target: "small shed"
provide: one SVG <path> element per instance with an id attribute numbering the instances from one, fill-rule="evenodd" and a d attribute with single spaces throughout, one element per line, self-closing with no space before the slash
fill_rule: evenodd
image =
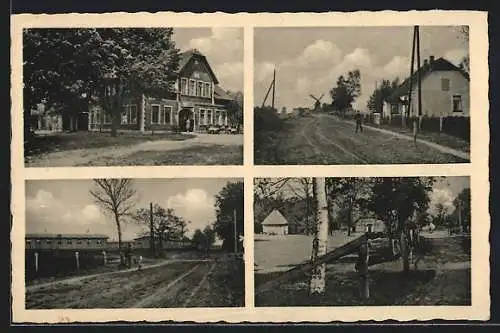
<path id="1" fill-rule="evenodd" d="M 288 228 L 289 224 L 285 217 L 275 208 L 264 220 L 262 223 L 263 233 L 273 235 L 288 235 Z"/>

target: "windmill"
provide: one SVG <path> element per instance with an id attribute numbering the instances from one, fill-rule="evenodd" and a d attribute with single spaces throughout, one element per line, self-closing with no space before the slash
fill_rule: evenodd
<path id="1" fill-rule="evenodd" d="M 324 94 L 323 94 L 318 98 L 317 98 L 313 95 L 311 93 L 310 97 L 315 100 L 314 107 L 313 109 L 316 111 L 320 110 L 321 106 L 321 100 L 324 96 Z"/>

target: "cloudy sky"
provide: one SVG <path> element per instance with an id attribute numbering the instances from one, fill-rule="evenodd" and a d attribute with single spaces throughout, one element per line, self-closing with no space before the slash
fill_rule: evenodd
<path id="1" fill-rule="evenodd" d="M 300 28 L 256 28 L 254 32 L 254 105 L 260 106 L 271 82 L 273 69 L 276 65 L 276 107 L 280 110 L 284 105 L 288 111 L 297 106 L 312 107 L 314 102 L 309 96 L 311 94 L 317 97 L 324 93 L 323 102 L 331 103 L 331 98 L 328 92 L 334 86 L 338 76 L 356 68 L 361 72 L 361 95 L 354 108 L 365 109 L 367 101 L 375 86 L 375 82 L 384 79 L 405 78 L 409 75 L 410 69 L 413 27 L 339 27 L 317 28 Z M 459 27 L 443 27 L 420 27 L 421 62 L 432 54 L 436 58 L 443 57 L 456 64 L 469 51 Z"/>
<path id="2" fill-rule="evenodd" d="M 103 214 L 99 207 L 95 205 L 89 191 L 94 188 L 92 180 L 28 180 L 26 184 L 26 233 L 88 233 L 106 234 L 112 239 L 117 239 L 116 229 L 113 220 Z M 191 236 L 195 229 L 202 229 L 215 220 L 214 196 L 230 181 L 237 181 L 237 179 L 198 178 L 194 179 L 182 178 L 178 179 L 137 179 L 133 181 L 139 197 L 137 208 L 149 208 L 149 202 L 157 203 L 165 207 L 173 208 L 178 215 L 191 222 L 188 226 L 187 236 Z M 142 229 L 133 223 L 123 224 L 123 240 L 132 240 Z"/>
<path id="3" fill-rule="evenodd" d="M 178 48 L 182 51 L 195 48 L 204 54 L 212 67 L 221 85 L 225 90 L 229 89 L 235 91 L 243 91 L 243 28 L 174 28 L 174 39 Z"/>

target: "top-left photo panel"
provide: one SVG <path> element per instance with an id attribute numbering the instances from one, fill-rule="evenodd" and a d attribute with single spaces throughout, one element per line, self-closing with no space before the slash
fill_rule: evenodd
<path id="1" fill-rule="evenodd" d="M 243 59 L 244 51 L 243 28 L 170 28 L 32 28 L 23 30 L 23 87 L 24 158 L 26 167 L 159 166 L 180 165 L 243 165 Z"/>

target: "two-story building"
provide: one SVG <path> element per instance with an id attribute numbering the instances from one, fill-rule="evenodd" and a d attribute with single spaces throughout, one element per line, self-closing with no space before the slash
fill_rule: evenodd
<path id="1" fill-rule="evenodd" d="M 414 74 L 412 79 L 408 78 L 402 83 L 384 103 L 383 112 L 383 117 L 390 117 L 394 115 L 407 115 L 409 95 L 410 91 L 410 82 L 412 83 L 411 90 L 411 101 L 410 116 L 418 116 L 418 85 L 417 78 L 420 74 L 422 103 L 421 116 L 438 117 L 461 116 L 469 117 L 469 87 L 470 85 L 468 73 L 461 68 L 454 65 L 444 58 L 435 59 L 433 55 L 429 59 L 425 59 L 423 64 Z"/>
<path id="2" fill-rule="evenodd" d="M 160 98 L 149 96 L 145 93 L 134 96 L 127 96 L 119 129 L 138 130 L 142 132 L 154 130 L 170 130 L 176 127 L 182 131 L 200 131 L 212 126 L 229 126 L 228 105 L 234 100 L 221 87 L 215 74 L 205 56 L 195 49 L 181 53 L 173 91 L 164 91 L 164 97 Z M 88 130 L 96 130 L 110 128 L 111 124 L 111 117 L 98 105 L 91 105 L 88 117 Z"/>

